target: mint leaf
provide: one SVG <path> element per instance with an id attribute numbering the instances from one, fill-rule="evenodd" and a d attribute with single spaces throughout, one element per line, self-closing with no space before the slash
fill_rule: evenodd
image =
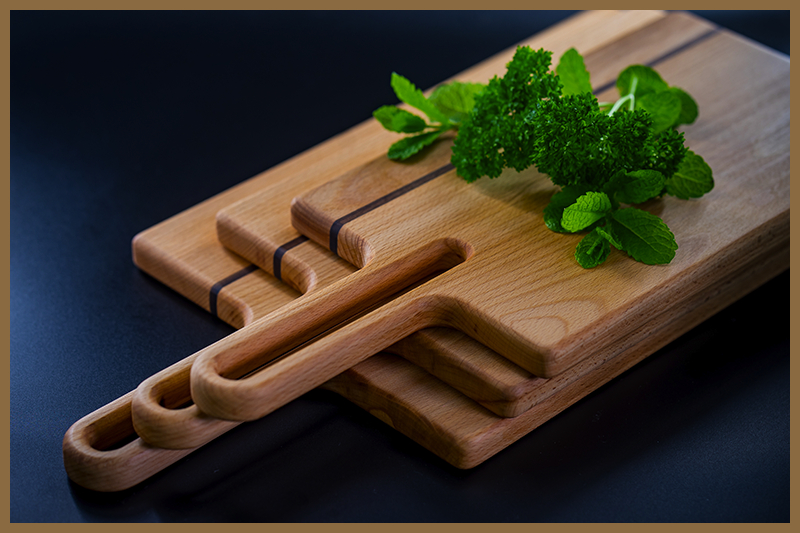
<path id="1" fill-rule="evenodd" d="M 636 107 L 644 109 L 649 112 L 653 121 L 651 128 L 657 134 L 671 127 L 678 122 L 682 109 L 681 98 L 670 90 L 648 93 L 636 100 Z"/>
<path id="2" fill-rule="evenodd" d="M 436 87 L 428 99 L 433 105 L 453 122 L 460 123 L 466 118 L 475 105 L 475 96 L 485 88 L 485 84 L 475 83 L 469 83 L 454 81 L 454 82 Z"/>
<path id="3" fill-rule="evenodd" d="M 575 203 L 578 198 L 589 191 L 589 186 L 585 184 L 580 185 L 566 186 L 552 196 L 549 203 L 543 212 L 544 221 L 546 226 L 552 231 L 563 233 L 568 232 L 561 226 L 561 221 L 564 209 Z"/>
<path id="4" fill-rule="evenodd" d="M 661 194 L 665 184 L 665 178 L 663 174 L 655 170 L 644 169 L 617 175 L 610 181 L 610 188 L 615 191 L 616 198 L 619 202 L 629 204 L 635 204 L 644 202 Z"/>
<path id="5" fill-rule="evenodd" d="M 678 247 L 673 234 L 660 218 L 645 211 L 634 208 L 627 208 L 612 212 L 607 228 L 613 236 L 613 241 L 620 245 L 620 249 L 626 252 L 634 259 L 650 265 L 669 263 L 673 258 Z"/>
<path id="6" fill-rule="evenodd" d="M 595 231 L 609 242 L 613 246 L 621 251 L 623 249 L 621 243 L 616 236 L 613 231 L 612 222 L 611 224 L 610 220 L 606 226 L 600 226 L 596 227 L 593 231 Z M 607 216 L 607 221 L 611 217 Z"/>
<path id="7" fill-rule="evenodd" d="M 582 239 L 577 246 L 575 252 L 575 259 L 585 269 L 593 268 L 604 262 L 610 253 L 610 247 L 609 243 L 598 230 L 596 227 Z"/>
<path id="8" fill-rule="evenodd" d="M 459 128 L 459 123 L 447 115 L 468 117 L 463 111 L 467 112 L 474 101 L 473 95 L 480 92 L 481 84 L 454 82 L 446 86 L 440 87 L 437 99 L 429 100 L 410 81 L 394 72 L 391 78 L 391 84 L 396 94 L 401 100 L 426 113 L 434 124 L 429 124 L 421 117 L 395 106 L 385 105 L 373 112 L 373 116 L 388 130 L 400 133 L 421 133 L 417 136 L 408 137 L 396 142 L 389 148 L 388 157 L 395 160 L 403 160 L 413 155 L 432 143 L 445 131 Z M 428 128 L 435 130 L 424 132 Z"/>
<path id="9" fill-rule="evenodd" d="M 692 124 L 696 119 L 698 115 L 698 107 L 696 102 L 688 93 L 681 89 L 676 87 L 672 87 L 668 90 L 676 95 L 681 100 L 681 112 L 676 123 L 674 125 L 676 126 L 682 124 Z"/>
<path id="10" fill-rule="evenodd" d="M 624 96 L 630 93 L 634 77 L 636 78 L 636 88 L 633 96 L 637 99 L 649 93 L 664 91 L 668 89 L 668 85 L 653 68 L 642 65 L 632 65 L 623 70 L 618 77 L 616 83 L 620 96 Z"/>
<path id="11" fill-rule="evenodd" d="M 424 119 L 414 114 L 394 106 L 388 105 L 384 105 L 373 112 L 373 116 L 388 130 L 403 133 L 415 133 L 423 130 L 427 125 Z"/>
<path id="12" fill-rule="evenodd" d="M 604 193 L 591 191 L 579 197 L 575 203 L 564 209 L 561 224 L 564 229 L 570 232 L 576 232 L 589 226 L 603 217 L 612 207 L 609 197 Z"/>
<path id="13" fill-rule="evenodd" d="M 395 160 L 403 160 L 408 158 L 418 152 L 426 146 L 434 142 L 444 131 L 438 130 L 404 138 L 391 145 L 388 151 L 388 158 Z"/>
<path id="14" fill-rule="evenodd" d="M 585 66 L 583 57 L 579 54 L 575 48 L 571 48 L 563 54 L 556 69 L 559 79 L 563 86 L 562 91 L 562 95 L 568 95 L 592 92 L 592 87 L 590 81 L 590 75 Z"/>
<path id="15" fill-rule="evenodd" d="M 666 181 L 666 193 L 682 199 L 699 198 L 713 189 L 714 183 L 711 167 L 700 156 L 691 151 L 687 151 L 676 172 Z"/>
<path id="16" fill-rule="evenodd" d="M 396 73 L 392 73 L 391 80 L 391 86 L 400 100 L 423 112 L 429 117 L 431 121 L 443 124 L 449 124 L 449 120 L 436 106 L 432 104 L 414 84 L 404 77 Z"/>

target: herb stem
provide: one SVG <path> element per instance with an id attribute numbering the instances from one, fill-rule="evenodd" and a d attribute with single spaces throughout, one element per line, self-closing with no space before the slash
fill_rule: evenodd
<path id="1" fill-rule="evenodd" d="M 632 99 L 633 98 L 632 94 L 628 94 L 617 100 L 610 111 L 609 110 L 608 116 L 612 116 L 617 110 L 621 108 L 624 103 Z"/>
<path id="2" fill-rule="evenodd" d="M 635 99 L 634 95 L 638 82 L 638 78 L 634 75 L 632 79 L 631 87 L 629 93 L 619 99 L 614 105 L 611 110 L 608 114 L 608 116 L 612 116 L 625 102 L 629 102 L 629 111 L 633 111 L 635 104 Z"/>
<path id="3" fill-rule="evenodd" d="M 635 93 L 638 83 L 638 77 L 635 75 L 633 75 L 629 95 L 630 96 L 629 111 L 633 111 L 635 104 Z"/>

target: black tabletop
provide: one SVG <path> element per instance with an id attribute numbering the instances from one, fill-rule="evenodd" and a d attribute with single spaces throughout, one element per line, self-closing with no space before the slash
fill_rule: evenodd
<path id="1" fill-rule="evenodd" d="M 347 401 L 331 393 L 314 390 L 262 420 L 242 425 L 133 489 L 113 494 L 93 493 L 68 481 L 60 455 L 62 435 L 74 421 L 129 391 L 150 375 L 231 333 L 233 329 L 138 270 L 131 261 L 130 238 L 141 231 L 365 120 L 378 106 L 396 101 L 388 83 L 392 70 L 427 88 L 571 15 L 562 12 L 26 12 L 11 12 L 11 166 L 10 508 L 12 522 L 217 521 L 314 522 L 789 521 L 789 275 L 783 274 L 713 317 L 475 469 L 459 471 Z M 789 12 L 711 13 L 701 15 L 789 54 Z"/>

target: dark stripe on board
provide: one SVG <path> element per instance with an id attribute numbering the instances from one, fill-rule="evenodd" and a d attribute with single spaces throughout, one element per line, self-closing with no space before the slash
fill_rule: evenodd
<path id="1" fill-rule="evenodd" d="M 281 266 L 282 258 L 285 254 L 287 252 L 293 248 L 309 240 L 306 236 L 301 235 L 296 238 L 280 246 L 275 252 L 273 256 L 273 276 L 282 281 L 281 270 Z"/>
<path id="2" fill-rule="evenodd" d="M 367 213 L 413 190 L 438 177 L 454 169 L 453 165 L 449 163 L 399 188 L 384 196 L 377 199 L 370 203 L 347 214 L 333 222 L 329 234 L 329 247 L 332 252 L 338 255 L 338 235 L 342 227 L 347 223 L 358 218 Z"/>
<path id="3" fill-rule="evenodd" d="M 209 298 L 209 310 L 213 315 L 218 317 L 217 308 L 217 301 L 219 292 L 227 285 L 241 278 L 258 269 L 257 265 L 250 264 L 213 285 L 210 291 Z"/>

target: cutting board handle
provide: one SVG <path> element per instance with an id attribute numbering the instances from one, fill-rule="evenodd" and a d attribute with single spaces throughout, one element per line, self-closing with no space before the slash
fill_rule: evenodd
<path id="1" fill-rule="evenodd" d="M 149 377 L 139 385 L 133 395 L 131 410 L 133 428 L 142 440 L 154 446 L 167 449 L 182 449 L 199 447 L 235 427 L 238 423 L 211 417 L 201 412 L 192 402 L 189 379 L 191 366 L 203 350 L 202 350 Z"/>
<path id="2" fill-rule="evenodd" d="M 309 301 L 298 300 L 283 313 L 268 316 L 260 322 L 209 347 L 201 352 L 191 367 L 191 395 L 201 411 L 213 417 L 229 420 L 254 420 L 265 415 L 392 344 L 423 328 L 446 324 L 446 308 L 434 294 L 412 290 L 326 336 L 286 354 L 311 337 L 347 320 L 382 299 L 394 296 L 414 283 L 450 269 L 468 258 L 471 248 L 453 239 L 439 239 L 387 265 L 364 269 L 310 296 Z M 252 375 L 238 379 L 257 369 Z"/>
<path id="3" fill-rule="evenodd" d="M 146 442 L 165 448 L 186 448 L 198 446 L 224 431 L 219 419 L 232 420 L 251 420 L 262 416 L 375 353 L 380 349 L 354 357 L 325 357 L 325 363 L 298 358 L 305 350 L 286 356 L 289 352 L 370 309 L 379 306 L 415 284 L 440 274 L 465 261 L 472 253 L 471 247 L 455 239 L 439 239 L 387 265 L 374 262 L 334 284 L 299 298 L 282 309 L 259 320 L 142 382 L 134 394 L 132 413 L 135 430 Z M 189 386 L 188 374 L 201 358 L 214 365 L 213 374 L 224 383 L 243 384 L 253 388 L 259 379 L 282 372 L 285 380 L 297 380 L 297 385 L 284 392 L 271 403 L 258 406 L 254 411 L 207 410 L 196 404 L 197 385 Z M 402 326 L 392 338 L 398 340 L 415 331 L 438 323 L 430 317 L 439 306 L 430 303 L 431 297 L 415 297 L 411 290 L 406 306 L 411 314 L 396 317 Z M 403 310 L 398 298 L 383 306 L 398 312 Z M 238 379 L 268 364 L 270 371 L 268 375 L 261 371 L 245 379 Z M 421 312 L 417 307 L 429 309 L 430 313 Z M 327 338 L 313 342 L 313 347 Z M 194 399 L 196 405 L 185 405 Z M 233 396 L 240 396 L 234 387 Z M 293 373 L 285 373 L 289 367 Z M 304 364 L 312 368 L 303 369 Z"/>
<path id="4" fill-rule="evenodd" d="M 134 434 L 131 418 L 131 405 L 133 390 L 125 395 L 85 416 L 73 424 L 64 435 L 62 446 L 63 460 L 68 476 L 77 484 L 91 490 L 106 492 L 124 490 L 144 480 L 189 454 L 194 449 L 167 450 L 149 445 Z"/>
<path id="5" fill-rule="evenodd" d="M 427 327 L 443 326 L 446 322 L 446 306 L 434 296 L 403 297 L 334 332 L 320 340 L 277 360 L 246 379 L 235 380 L 224 377 L 225 358 L 219 356 L 223 351 L 208 352 L 200 356 L 192 367 L 191 376 L 192 397 L 201 411 L 211 416 L 228 420 L 254 420 L 262 417 L 405 337 Z"/>

